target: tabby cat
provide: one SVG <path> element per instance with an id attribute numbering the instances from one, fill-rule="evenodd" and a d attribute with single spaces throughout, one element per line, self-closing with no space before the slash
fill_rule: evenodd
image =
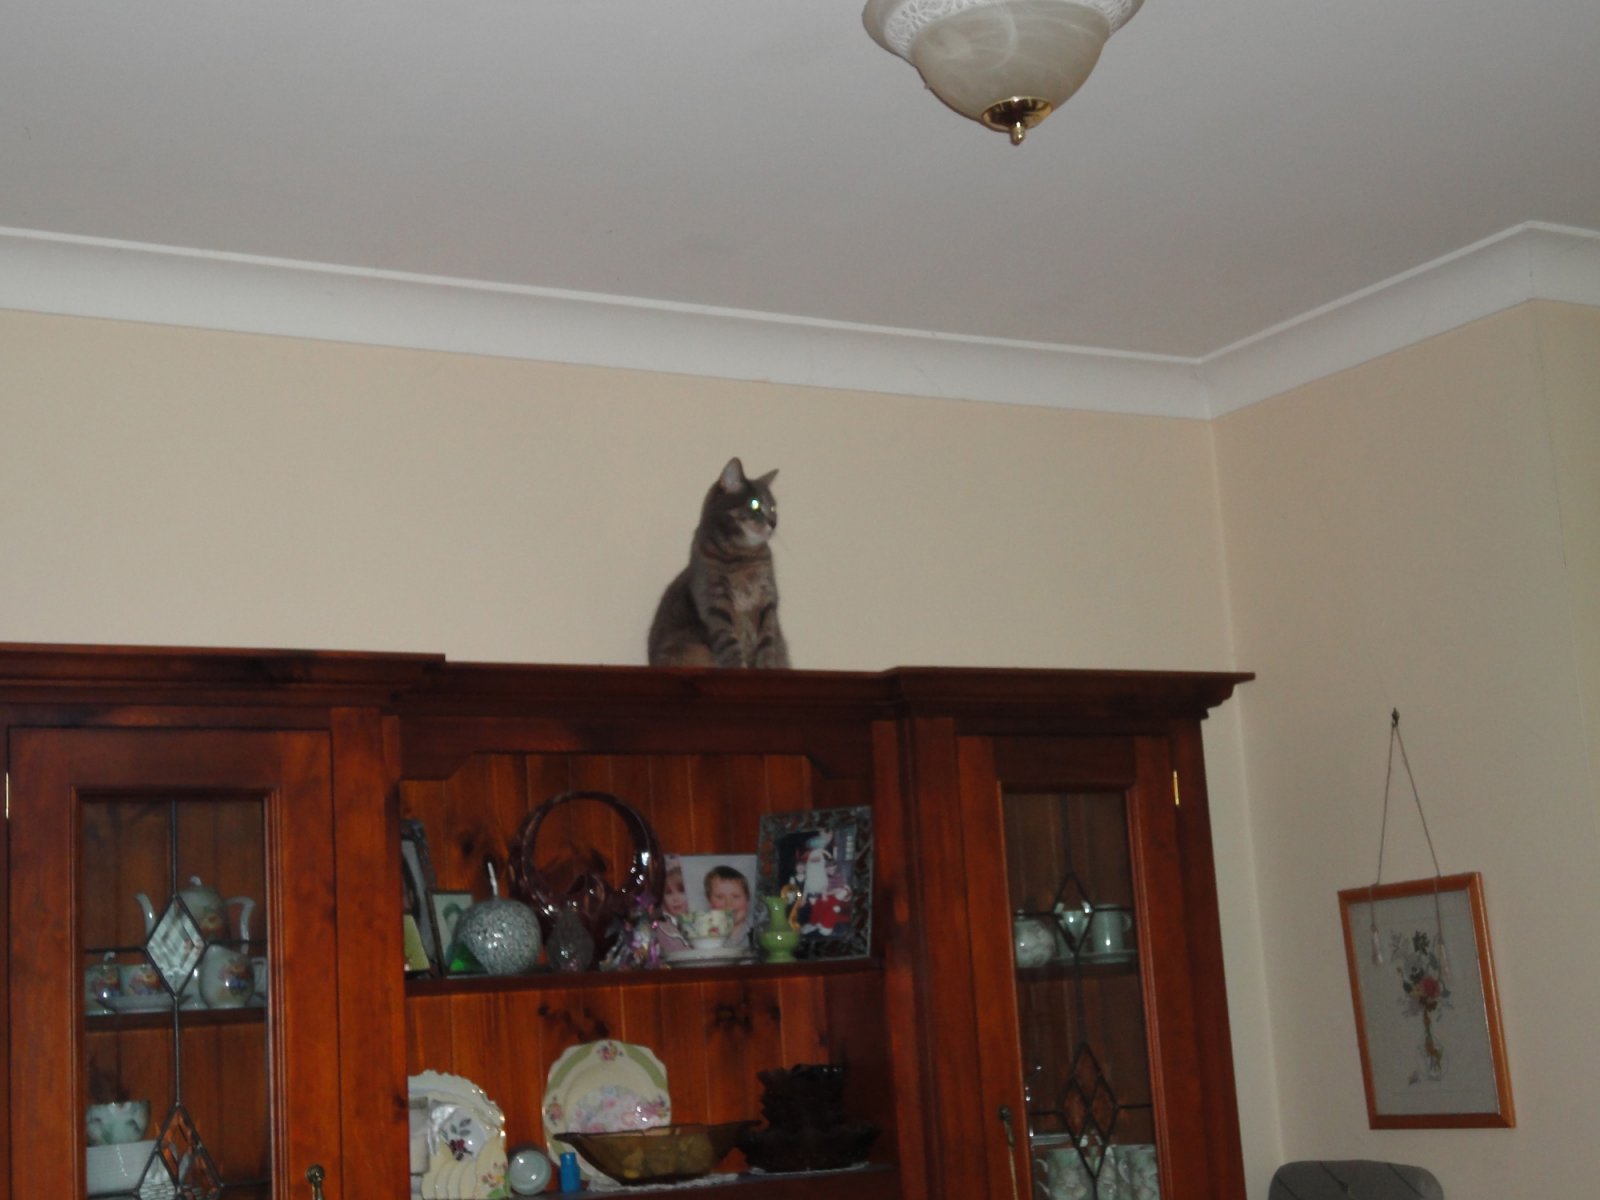
<path id="1" fill-rule="evenodd" d="M 788 651 L 778 623 L 778 596 L 773 560 L 768 543 L 777 526 L 777 507 L 770 488 L 776 469 L 750 481 L 739 458 L 731 458 L 706 495 L 692 541 L 688 566 L 664 590 L 648 635 L 648 659 L 651 665 L 677 665 L 776 668 L 789 667 Z"/>

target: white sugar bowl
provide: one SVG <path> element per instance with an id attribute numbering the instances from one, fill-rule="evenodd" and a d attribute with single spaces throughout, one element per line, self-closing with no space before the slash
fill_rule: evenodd
<path id="1" fill-rule="evenodd" d="M 1055 958 L 1057 945 L 1053 922 L 1019 912 L 1013 917 L 1013 945 L 1016 967 L 1023 968 L 1043 966 Z"/>

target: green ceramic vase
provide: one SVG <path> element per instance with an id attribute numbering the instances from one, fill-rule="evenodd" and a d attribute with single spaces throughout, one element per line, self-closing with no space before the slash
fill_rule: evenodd
<path id="1" fill-rule="evenodd" d="M 800 933 L 789 925 L 786 901 L 781 896 L 769 895 L 761 898 L 768 912 L 767 926 L 759 934 L 758 939 L 767 962 L 794 962 L 794 950 L 800 939 Z"/>

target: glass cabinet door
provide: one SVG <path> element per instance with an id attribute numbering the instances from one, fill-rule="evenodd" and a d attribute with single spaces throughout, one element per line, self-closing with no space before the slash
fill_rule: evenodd
<path id="1" fill-rule="evenodd" d="M 1118 791 L 1018 791 L 1003 789 L 1001 803 L 1015 979 L 1016 1021 L 1023 1072 L 1023 1121 L 1036 1180 L 1051 1197 L 1083 1197 L 1098 1200 L 1157 1200 L 1159 1189 L 1148 1050 L 1126 795 Z"/>
<path id="2" fill-rule="evenodd" d="M 78 1178 L 72 1195 L 262 1200 L 288 1192 L 280 1178 L 322 1160 L 337 1165 L 336 1009 L 333 998 L 332 813 L 326 737 L 316 734 L 24 729 L 12 734 L 12 1073 L 41 1083 L 12 1113 L 13 1187 Z"/>
<path id="3" fill-rule="evenodd" d="M 97 789 L 80 794 L 78 900 L 85 967 L 84 1028 L 88 1192 L 151 1195 L 180 1184 L 201 1196 L 215 1195 L 225 1183 L 230 1195 L 252 1200 L 270 1195 L 267 1036 L 272 947 L 264 926 L 265 852 L 264 800 L 260 795 L 188 791 L 141 793 Z"/>
<path id="4" fill-rule="evenodd" d="M 1180 1071 L 1194 1077 L 1183 1036 L 1189 968 L 1183 949 L 1181 868 L 1176 860 L 1172 766 L 1163 738 L 1062 738 L 960 738 L 963 824 L 982 1109 L 988 1133 L 982 1141 L 987 1195 L 1025 1200 L 1159 1200 L 1200 1195 L 1191 1184 L 1163 1176 L 1177 1145 L 1190 1154 L 1190 1121 L 1174 1096 Z"/>

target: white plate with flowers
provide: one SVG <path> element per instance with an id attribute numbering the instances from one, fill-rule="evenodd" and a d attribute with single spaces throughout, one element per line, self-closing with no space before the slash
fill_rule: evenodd
<path id="1" fill-rule="evenodd" d="M 506 1180 L 507 1161 L 503 1112 L 478 1086 L 465 1077 L 426 1070 L 408 1079 L 411 1138 L 412 1194 L 422 1200 L 503 1200 L 510 1195 Z"/>
<path id="2" fill-rule="evenodd" d="M 665 1067 L 647 1046 L 610 1039 L 572 1046 L 551 1066 L 542 1107 L 544 1132 L 551 1157 L 559 1162 L 560 1154 L 576 1150 L 559 1136 L 564 1132 L 614 1132 L 649 1128 L 671 1123 L 671 1104 Z M 611 1187 L 616 1185 L 580 1154 L 576 1154 L 580 1169 L 592 1186 Z"/>

